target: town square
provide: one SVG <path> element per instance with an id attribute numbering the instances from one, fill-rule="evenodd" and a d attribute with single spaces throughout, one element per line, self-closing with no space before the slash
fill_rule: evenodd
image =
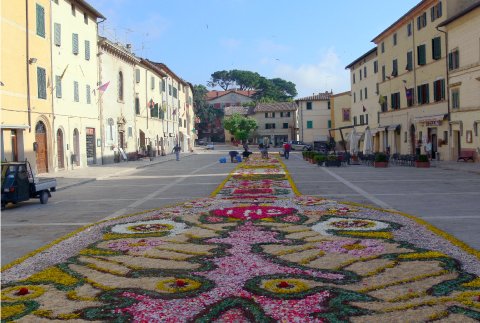
<path id="1" fill-rule="evenodd" d="M 134 37 L 152 16 L 124 1 L 112 1 L 111 7 L 102 0 L 29 0 L 2 3 L 1 144 L 2 188 L 1 236 L 1 322 L 106 322 L 480 322 L 480 105 L 480 1 L 423 0 L 405 4 L 384 4 L 396 9 L 370 36 L 371 48 L 340 59 L 343 73 L 322 62 L 314 78 L 315 90 L 309 94 L 308 72 L 300 67 L 301 77 L 286 67 L 279 38 L 271 61 L 259 58 L 259 62 L 278 65 L 274 72 L 233 60 L 229 65 L 212 55 L 217 64 L 199 82 L 193 68 L 190 75 L 166 49 L 164 57 L 153 49 L 151 39 L 170 39 L 165 31 L 173 26 L 183 36 L 183 29 L 168 23 L 181 7 L 169 3 L 167 11 L 154 16 L 158 32 Z M 214 21 L 199 20 L 203 29 L 191 31 L 209 43 L 217 28 Z M 121 18 L 130 7 L 132 18 L 144 12 L 144 23 Z M 235 8 L 238 15 L 244 10 L 228 1 L 223 9 Z M 280 5 L 276 23 L 290 5 Z M 148 2 L 154 12 L 162 12 L 160 5 Z M 199 13 L 213 5 L 206 0 Z M 299 8 L 318 5 L 305 1 Z M 236 49 L 237 43 L 231 39 L 228 46 Z M 119 30 L 128 30 L 123 41 Z M 258 15 L 265 3 L 256 6 Z"/>

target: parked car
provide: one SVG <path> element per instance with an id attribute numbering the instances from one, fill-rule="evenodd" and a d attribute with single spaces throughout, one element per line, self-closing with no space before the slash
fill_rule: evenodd
<path id="1" fill-rule="evenodd" d="M 290 141 L 292 151 L 293 150 L 300 150 L 307 151 L 312 150 L 312 146 L 303 142 L 304 141 Z"/>

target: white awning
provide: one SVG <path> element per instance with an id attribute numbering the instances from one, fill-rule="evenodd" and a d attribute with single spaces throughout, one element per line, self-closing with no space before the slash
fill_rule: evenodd
<path id="1" fill-rule="evenodd" d="M 31 127 L 27 125 L 19 125 L 5 124 L 1 124 L 0 127 L 2 129 L 21 129 L 23 130 L 28 129 Z"/>
<path id="2" fill-rule="evenodd" d="M 415 117 L 414 120 L 417 123 L 421 122 L 423 123 L 428 122 L 432 122 L 441 121 L 445 118 L 445 114 L 440 114 L 438 115 L 434 115 L 418 117 Z"/>

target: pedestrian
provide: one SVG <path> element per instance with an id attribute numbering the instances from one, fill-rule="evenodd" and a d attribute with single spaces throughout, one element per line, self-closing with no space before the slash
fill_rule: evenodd
<path id="1" fill-rule="evenodd" d="M 284 151 L 284 155 L 285 159 L 289 159 L 289 153 L 291 149 L 291 147 L 290 143 L 286 142 L 285 142 L 283 146 Z"/>
<path id="2" fill-rule="evenodd" d="M 425 146 L 426 153 L 428 157 L 429 160 L 431 160 L 432 154 L 432 142 L 429 140 L 428 140 L 426 145 Z"/>
<path id="3" fill-rule="evenodd" d="M 173 147 L 173 151 L 174 151 L 176 156 L 176 160 L 179 161 L 180 159 L 180 154 L 181 148 L 179 144 L 176 144 L 174 148 Z"/>
<path id="4" fill-rule="evenodd" d="M 235 161 L 235 159 L 238 154 L 238 152 L 236 151 L 230 151 L 229 154 L 231 159 L 231 163 L 234 163 Z"/>

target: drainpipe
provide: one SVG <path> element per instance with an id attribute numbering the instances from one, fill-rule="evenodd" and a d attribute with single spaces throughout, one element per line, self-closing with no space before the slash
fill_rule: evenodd
<path id="1" fill-rule="evenodd" d="M 30 87 L 30 76 L 29 74 L 30 70 L 30 66 L 29 59 L 30 61 L 29 50 L 29 13 L 28 9 L 29 5 L 29 1 L 25 0 L 26 10 L 26 66 L 27 88 L 27 104 L 28 118 L 29 132 L 33 131 L 32 130 L 31 123 L 31 106 Z"/>
<path id="2" fill-rule="evenodd" d="M 448 129 L 449 139 L 448 144 L 448 148 L 449 160 L 451 159 L 452 149 L 452 139 L 453 139 L 450 122 L 451 122 L 450 98 L 449 83 L 449 69 L 448 54 L 447 56 L 448 50 L 448 32 L 446 31 L 440 30 L 438 26 L 436 26 L 436 29 L 440 32 L 444 33 L 445 35 L 445 54 L 446 76 L 446 81 L 445 83 L 447 95 L 447 111 Z"/>

